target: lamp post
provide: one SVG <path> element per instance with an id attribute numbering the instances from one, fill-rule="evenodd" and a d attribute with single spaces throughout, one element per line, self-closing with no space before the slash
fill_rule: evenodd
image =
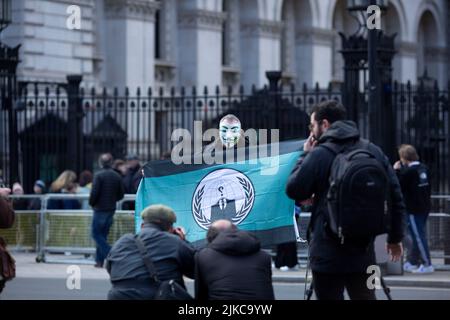
<path id="1" fill-rule="evenodd" d="M 368 18 L 365 14 L 370 6 L 378 6 L 382 12 L 383 11 L 387 10 L 388 0 L 347 0 L 347 10 L 351 13 L 357 12 L 361 13 L 360 26 L 359 30 L 367 30 L 367 58 L 369 75 L 368 92 L 369 90 L 368 103 L 368 108 L 370 128 L 370 137 L 377 143 L 382 143 L 382 140 L 380 127 L 381 123 L 380 118 L 380 114 L 381 110 L 380 105 L 380 98 L 381 94 L 380 87 L 381 83 L 379 77 L 379 70 L 377 53 L 378 45 L 378 30 L 374 28 L 370 29 L 367 28 L 367 22 Z"/>

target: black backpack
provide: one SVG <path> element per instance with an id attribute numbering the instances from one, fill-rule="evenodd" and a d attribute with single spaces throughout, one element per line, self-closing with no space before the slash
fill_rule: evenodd
<path id="1" fill-rule="evenodd" d="M 325 203 L 328 209 L 328 220 L 329 229 L 337 237 L 342 245 L 346 240 L 351 242 L 371 240 L 376 236 L 387 232 L 388 220 L 388 207 L 389 181 L 386 168 L 369 149 L 369 142 L 365 140 L 360 140 L 352 145 L 339 145 L 332 143 L 325 143 L 320 145 L 332 151 L 336 155 L 331 167 L 329 179 L 330 184 Z"/>

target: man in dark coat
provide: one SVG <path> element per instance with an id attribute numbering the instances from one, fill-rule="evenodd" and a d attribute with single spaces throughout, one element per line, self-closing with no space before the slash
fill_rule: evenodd
<path id="1" fill-rule="evenodd" d="M 102 169 L 95 175 L 89 199 L 89 204 L 94 210 L 92 224 L 92 236 L 97 245 L 96 256 L 96 267 L 103 267 L 104 260 L 108 254 L 111 247 L 110 246 L 107 241 L 108 233 L 113 222 L 113 218 L 116 208 L 116 202 L 122 199 L 124 195 L 124 189 L 120 175 L 112 169 L 113 159 L 111 154 L 107 153 L 108 154 L 102 154 L 99 159 L 99 164 Z"/>
<path id="2" fill-rule="evenodd" d="M 184 233 L 181 228 L 174 228 L 173 224 L 176 220 L 176 216 L 171 208 L 161 205 L 151 205 L 142 211 L 141 216 L 143 223 L 141 227 L 140 237 L 155 267 L 157 275 L 160 281 L 173 279 L 184 287 L 183 275 L 194 278 L 194 258 L 195 250 L 188 242 L 184 241 Z M 153 299 L 158 285 L 151 279 L 149 272 L 139 251 L 133 234 L 128 234 L 121 237 L 113 246 L 107 258 L 106 267 L 111 278 L 112 288 L 108 294 L 108 299 Z"/>
<path id="3" fill-rule="evenodd" d="M 315 106 L 311 115 L 311 134 L 304 146 L 304 153 L 294 168 L 288 180 L 286 192 L 289 197 L 297 201 L 302 201 L 313 197 L 313 204 L 310 228 L 311 232 L 310 247 L 310 263 L 313 275 L 314 290 L 318 299 L 343 299 L 344 288 L 346 288 L 351 299 L 375 299 L 375 292 L 367 287 L 368 276 L 372 275 L 367 273 L 368 266 L 376 264 L 374 249 L 374 239 L 370 239 L 364 246 L 348 243 L 341 245 L 331 232 L 327 223 L 328 208 L 325 201 L 329 185 L 329 174 L 335 155 L 332 151 L 321 145 L 326 142 L 330 142 L 340 145 L 346 144 L 350 145 L 359 141 L 360 135 L 354 122 L 345 120 L 345 108 L 336 101 L 326 101 Z M 386 169 L 390 185 L 390 226 L 387 241 L 387 249 L 394 261 L 398 260 L 402 254 L 402 242 L 405 226 L 404 214 L 405 208 L 399 183 L 395 173 L 380 148 L 370 142 L 369 150 L 383 165 Z"/>
<path id="4" fill-rule="evenodd" d="M 127 171 L 123 178 L 123 182 L 125 187 L 125 194 L 136 194 L 140 181 L 142 177 L 141 171 L 141 167 L 138 156 L 134 154 L 131 154 L 126 157 L 126 161 Z"/>
<path id="5" fill-rule="evenodd" d="M 196 298 L 202 300 L 274 300 L 274 293 L 272 283 L 271 258 L 269 254 L 261 250 L 259 240 L 249 233 L 239 230 L 228 220 L 217 220 L 211 226 L 207 234 L 208 246 L 196 254 L 196 277 L 195 286 Z"/>

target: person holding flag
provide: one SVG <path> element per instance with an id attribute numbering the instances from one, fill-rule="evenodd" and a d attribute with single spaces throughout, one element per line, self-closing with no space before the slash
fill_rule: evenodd
<path id="1" fill-rule="evenodd" d="M 173 208 L 186 231 L 186 238 L 196 246 L 204 246 L 206 232 L 213 222 L 222 219 L 227 219 L 243 230 L 249 231 L 259 238 L 262 248 L 296 240 L 293 224 L 294 201 L 290 200 L 284 192 L 284 186 L 298 156 L 302 153 L 301 148 L 302 142 L 298 140 L 281 142 L 274 141 L 262 145 L 249 143 L 258 140 L 252 136 L 247 140 L 248 132 L 257 132 L 250 129 L 244 133 L 238 118 L 228 113 L 222 118 L 214 136 L 215 140 L 202 149 L 202 161 L 184 161 L 178 162 L 174 160 L 177 155 L 182 155 L 183 159 L 189 160 L 200 155 L 181 148 L 177 145 L 173 148 L 171 160 L 160 160 L 147 163 L 143 169 L 143 177 L 137 193 L 135 222 L 136 232 L 139 232 L 141 221 L 138 213 L 151 204 L 161 203 Z M 184 132 L 179 139 L 184 139 L 190 132 Z M 218 161 L 203 161 L 206 156 Z M 228 152 L 234 156 L 229 157 Z"/>

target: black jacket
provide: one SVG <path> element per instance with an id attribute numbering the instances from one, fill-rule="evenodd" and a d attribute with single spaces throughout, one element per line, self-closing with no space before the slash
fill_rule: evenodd
<path id="1" fill-rule="evenodd" d="M 125 193 L 128 194 L 136 194 L 142 176 L 141 169 L 142 169 L 139 165 L 134 168 L 129 168 L 126 174 L 122 179 L 125 189 Z"/>
<path id="2" fill-rule="evenodd" d="M 135 242 L 133 234 L 128 234 L 121 237 L 113 246 L 106 260 L 106 267 L 111 279 L 113 286 L 108 295 L 109 299 L 152 299 L 156 291 L 156 283 L 151 280 L 150 276 Z M 157 274 L 160 281 L 174 279 L 184 287 L 183 275 L 193 279 L 194 276 L 194 258 L 195 250 L 190 244 L 182 240 L 177 236 L 161 230 L 157 225 L 151 224 L 145 224 L 141 231 L 141 238 L 156 269 Z"/>
<path id="3" fill-rule="evenodd" d="M 409 214 L 427 214 L 430 212 L 431 204 L 431 187 L 429 171 L 425 165 L 421 163 L 417 163 L 407 167 L 403 167 L 399 170 L 396 170 L 400 183 L 406 206 L 406 212 Z"/>
<path id="4" fill-rule="evenodd" d="M 122 183 L 122 179 L 117 172 L 110 168 L 105 168 L 107 169 L 103 169 L 95 175 L 89 199 L 89 205 L 93 207 L 94 210 L 99 211 L 115 211 L 116 207 L 116 202 L 122 199 L 124 195 L 124 187 Z"/>
<path id="5" fill-rule="evenodd" d="M 226 231 L 221 233 L 205 248 L 198 252 L 196 256 L 196 273 L 195 290 L 197 299 L 206 300 L 274 300 L 274 295 L 272 283 L 271 258 L 269 254 L 261 250 L 259 240 L 250 234 L 244 231 L 237 230 L 235 231 Z"/>
<path id="6" fill-rule="evenodd" d="M 311 221 L 310 261 L 312 270 L 316 272 L 331 273 L 345 273 L 366 272 L 367 266 L 375 263 L 375 256 L 373 246 L 373 241 L 367 246 L 357 247 L 349 243 L 342 245 L 331 235 L 326 225 L 327 208 L 324 201 L 329 187 L 329 177 L 331 166 L 335 156 L 332 152 L 321 144 L 325 142 L 333 142 L 338 144 L 355 143 L 361 138 L 354 122 L 350 121 L 337 121 L 323 134 L 315 148 L 305 156 L 301 157 L 292 172 L 288 180 L 286 191 L 289 197 L 298 201 L 303 201 L 314 196 Z M 383 153 L 380 148 L 371 143 L 369 149 L 376 157 L 386 167 L 390 181 L 390 197 L 391 202 L 390 229 L 388 236 L 388 243 L 399 243 L 403 238 L 405 225 L 404 206 L 400 186 L 396 175 L 387 158 Z"/>
<path id="7" fill-rule="evenodd" d="M 5 198 L 1 196 L 0 197 L 0 228 L 10 228 L 14 224 L 15 218 L 15 213 L 13 209 L 10 201 Z"/>

